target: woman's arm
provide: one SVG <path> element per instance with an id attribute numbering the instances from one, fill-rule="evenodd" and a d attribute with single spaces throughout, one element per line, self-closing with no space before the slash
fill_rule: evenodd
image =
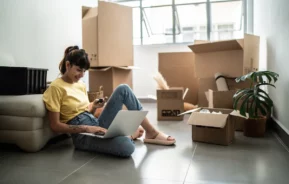
<path id="1" fill-rule="evenodd" d="M 61 123 L 59 119 L 60 119 L 60 113 L 58 112 L 54 112 L 48 111 L 49 120 L 52 131 L 60 133 L 85 133 L 83 132 L 94 133 L 101 132 L 105 133 L 106 131 L 107 130 L 103 128 L 98 126 L 79 125 L 69 125 L 65 123 Z"/>

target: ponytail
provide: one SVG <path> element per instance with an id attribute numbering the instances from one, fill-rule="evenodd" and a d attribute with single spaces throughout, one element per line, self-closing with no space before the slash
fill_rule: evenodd
<path id="1" fill-rule="evenodd" d="M 66 61 L 68 61 L 68 57 L 72 51 L 77 50 L 79 50 L 79 47 L 77 46 L 71 46 L 67 48 L 66 49 L 64 53 L 64 56 L 60 63 L 59 64 L 59 69 L 61 74 L 63 75 L 66 71 Z"/>

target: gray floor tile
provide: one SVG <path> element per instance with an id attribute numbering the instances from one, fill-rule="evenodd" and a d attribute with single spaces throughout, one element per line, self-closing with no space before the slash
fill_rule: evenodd
<path id="1" fill-rule="evenodd" d="M 278 144 L 270 134 L 263 138 L 254 139 L 252 138 L 242 137 L 241 134 L 237 134 L 235 143 L 229 146 L 222 146 L 199 143 L 193 158 L 186 180 L 187 182 L 222 183 L 264 183 L 271 181 L 276 184 L 277 183 L 281 184 L 289 171 L 289 155 L 286 150 L 278 145 Z"/>
<path id="2" fill-rule="evenodd" d="M 124 176 L 120 178 L 111 177 L 103 176 L 102 177 L 94 175 L 84 175 L 79 173 L 75 173 L 67 178 L 59 184 L 94 184 L 98 183 L 113 184 L 156 184 L 182 184 L 182 182 L 171 181 L 167 180 L 160 180 L 146 179 L 142 179 L 132 178 L 128 176 Z"/>
<path id="3" fill-rule="evenodd" d="M 51 169 L 66 172 L 67 174 L 73 171 L 96 156 L 95 153 L 84 152 L 75 150 L 72 144 L 71 139 L 67 139 L 67 140 L 59 142 L 58 144 L 52 144 L 48 146 L 43 150 L 39 152 L 35 153 L 27 153 L 19 151 L 17 152 L 9 152 L 9 154 L 5 156 L 5 159 L 0 160 L 0 164 L 5 165 L 25 166 L 29 166 L 34 168 L 45 169 Z"/>
<path id="4" fill-rule="evenodd" d="M 10 165 L 12 166 L 4 165 L 0 165 L 0 183 L 3 184 L 51 184 L 55 184 L 62 180 L 66 175 L 65 173 L 58 171 L 42 169 L 31 167 L 22 167 L 16 166 Z"/>
<path id="5" fill-rule="evenodd" d="M 77 174 L 86 175 L 93 175 L 101 177 L 105 176 L 108 177 L 112 177 L 121 178 L 125 176 L 128 176 L 133 179 L 139 179 L 143 178 L 156 179 L 167 180 L 180 181 L 184 181 L 187 169 L 189 168 L 189 164 L 192 156 L 193 149 L 187 149 L 186 147 L 180 146 L 169 147 L 165 146 L 146 145 L 139 141 L 136 144 L 136 150 L 133 154 L 131 158 L 125 159 L 114 158 L 116 157 L 101 156 L 97 157 L 76 172 Z"/>

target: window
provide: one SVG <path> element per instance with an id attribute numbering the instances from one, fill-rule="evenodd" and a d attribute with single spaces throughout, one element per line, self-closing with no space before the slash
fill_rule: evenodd
<path id="1" fill-rule="evenodd" d="M 207 40 L 207 30 L 203 28 L 206 27 L 207 21 L 206 6 L 206 2 L 201 4 L 177 5 L 176 6 L 176 42 L 179 43 L 188 42 L 192 42 L 197 39 L 199 40 L 202 39 Z"/>
<path id="2" fill-rule="evenodd" d="M 218 2 L 215 0 L 213 0 L 217 2 L 212 2 L 211 5 L 211 17 L 212 27 L 211 36 L 211 40 L 222 40 L 236 38 L 242 37 L 243 33 L 242 24 L 243 24 L 242 17 L 242 1 L 234 1 L 222 2 Z M 223 11 L 225 10 L 231 10 L 229 11 Z"/>
<path id="3" fill-rule="evenodd" d="M 244 23 L 243 18 L 243 0 L 111 0 L 112 2 L 116 2 L 120 4 L 133 7 L 133 32 L 134 44 L 138 45 L 180 43 L 191 43 L 195 40 L 224 40 L 244 37 L 243 36 Z"/>
<path id="4" fill-rule="evenodd" d="M 173 43 L 173 36 L 172 29 L 173 25 L 172 16 L 172 7 L 170 6 L 163 6 L 165 7 L 160 7 L 144 8 L 143 11 L 143 19 L 144 19 L 142 28 L 143 32 L 143 43 L 146 44 L 154 44 L 169 43 Z"/>

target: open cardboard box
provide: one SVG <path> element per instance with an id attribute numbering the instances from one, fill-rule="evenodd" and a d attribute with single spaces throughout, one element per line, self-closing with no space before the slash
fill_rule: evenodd
<path id="1" fill-rule="evenodd" d="M 233 109 L 233 97 L 236 92 L 240 89 L 249 88 L 251 83 L 249 82 L 251 81 L 245 81 L 240 83 L 236 83 L 234 78 L 230 78 L 226 79 L 227 85 L 229 90 L 227 91 L 217 91 L 216 86 L 216 84 L 211 86 L 210 86 L 214 81 L 215 83 L 215 79 L 210 78 L 204 79 L 206 78 L 202 78 L 200 84 L 202 90 L 201 94 L 204 91 L 206 98 L 207 101 L 202 102 L 201 106 L 203 107 L 216 108 L 220 108 Z"/>
<path id="2" fill-rule="evenodd" d="M 189 88 L 187 88 L 184 93 L 184 89 L 179 87 L 174 87 L 176 88 L 164 89 L 165 90 L 158 89 L 157 92 L 157 120 L 160 121 L 182 121 L 184 117 L 182 116 L 178 116 L 178 114 L 180 114 L 184 112 L 184 99 L 187 93 L 188 89 Z"/>
<path id="3" fill-rule="evenodd" d="M 98 3 L 98 7 L 91 8 L 87 7 L 82 7 L 82 29 L 83 47 L 86 51 L 92 67 L 101 66 L 133 66 L 133 37 L 132 14 L 132 8 L 114 3 L 99 1 Z"/>
<path id="4" fill-rule="evenodd" d="M 234 141 L 235 123 L 236 117 L 240 117 L 244 118 L 246 117 L 241 116 L 238 112 L 231 109 L 211 108 L 199 108 L 189 111 L 185 112 L 179 115 L 180 116 L 186 114 L 191 113 L 187 123 L 192 126 L 192 140 L 198 142 L 202 142 L 223 145 L 229 145 Z M 208 109 L 211 113 L 199 113 L 203 109 Z M 213 114 L 213 111 L 218 113 L 219 111 L 223 114 Z"/>
<path id="5" fill-rule="evenodd" d="M 257 71 L 259 66 L 259 49 L 260 37 L 253 35 L 245 34 L 243 39 L 237 39 L 220 41 L 212 42 L 198 42 L 193 45 L 188 45 L 195 55 L 195 71 L 196 77 L 201 78 L 214 78 L 215 73 L 219 72 L 226 76 L 231 77 L 238 77 L 244 74 L 246 74 L 252 71 Z"/>

